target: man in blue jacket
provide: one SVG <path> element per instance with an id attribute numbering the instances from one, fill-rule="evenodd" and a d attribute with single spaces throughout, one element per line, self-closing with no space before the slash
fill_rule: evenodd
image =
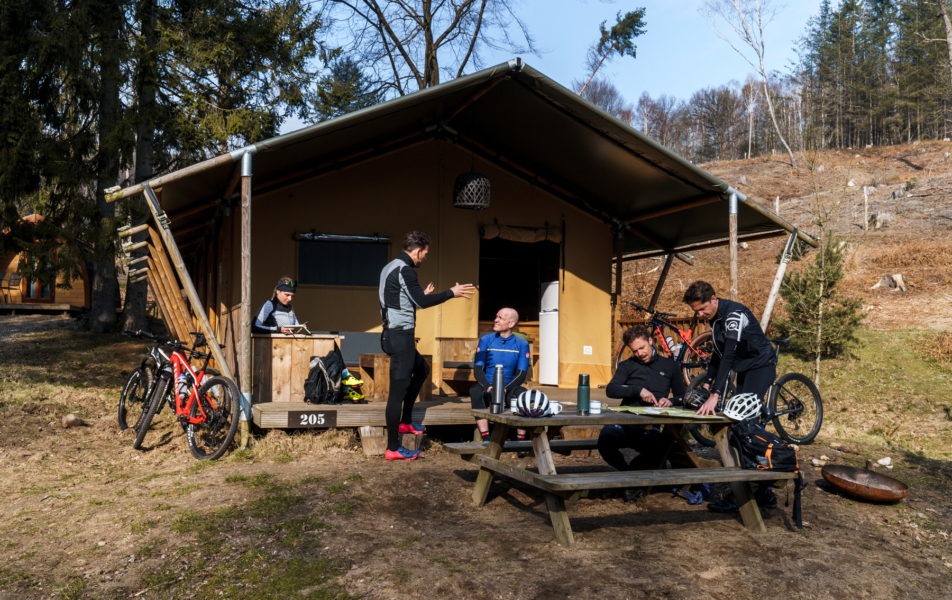
<path id="1" fill-rule="evenodd" d="M 520 315 L 512 308 L 503 308 L 498 311 L 493 326 L 493 332 L 480 339 L 475 356 L 474 365 L 474 376 L 478 382 L 470 388 L 471 404 L 473 409 L 486 409 L 493 398 L 492 380 L 496 365 L 503 365 L 506 403 L 508 407 L 522 393 L 526 391 L 522 386 L 527 376 L 530 358 L 530 348 L 528 342 L 512 333 Z M 484 441 L 488 439 L 489 432 L 487 419 L 477 419 L 477 426 Z M 519 429 L 518 434 L 520 438 L 524 438 L 525 432 Z"/>

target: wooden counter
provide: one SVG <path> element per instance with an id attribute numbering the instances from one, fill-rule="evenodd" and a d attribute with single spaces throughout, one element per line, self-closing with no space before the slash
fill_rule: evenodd
<path id="1" fill-rule="evenodd" d="M 335 347 L 339 348 L 343 336 L 328 334 L 314 334 L 309 336 L 273 334 L 252 334 L 252 400 L 253 404 L 269 402 L 304 402 L 304 384 L 309 371 L 309 363 L 312 356 L 327 356 Z"/>

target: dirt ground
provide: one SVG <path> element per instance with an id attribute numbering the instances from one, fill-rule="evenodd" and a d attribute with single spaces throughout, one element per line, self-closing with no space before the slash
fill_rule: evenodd
<path id="1" fill-rule="evenodd" d="M 95 336 L 67 329 L 20 335 L 0 347 L 0 481 L 7 499 L 0 507 L 0 598 L 527 598 L 755 598 L 772 589 L 792 598 L 945 598 L 952 583 L 952 463 L 875 437 L 859 435 L 841 414 L 839 399 L 830 399 L 831 426 L 817 444 L 801 449 L 804 464 L 823 455 L 838 464 L 863 465 L 867 458 L 891 457 L 895 467 L 887 472 L 912 485 L 911 495 L 897 504 L 870 504 L 831 492 L 811 465 L 805 468 L 804 530 L 794 528 L 782 491 L 779 509 L 764 512 L 767 534 L 749 534 L 735 516 L 713 514 L 663 490 L 656 490 L 643 503 L 629 504 L 608 493 L 568 505 L 578 547 L 570 551 L 556 545 L 541 494 L 521 484 L 497 479 L 485 508 L 474 509 L 470 498 L 477 470 L 434 444 L 421 461 L 395 464 L 361 455 L 352 432 L 261 437 L 250 451 L 234 452 L 216 464 L 192 460 L 180 429 L 163 413 L 143 452 L 131 450 L 131 438 L 118 432 L 114 411 L 121 384 L 142 350 L 141 344 L 118 336 Z M 560 470 L 607 469 L 599 458 L 556 458 Z M 923 408 L 947 446 L 947 418 L 933 406 Z M 67 411 L 79 414 L 89 426 L 64 430 L 58 422 Z M 457 441 L 464 432 L 447 429 L 432 431 L 433 438 Z"/>

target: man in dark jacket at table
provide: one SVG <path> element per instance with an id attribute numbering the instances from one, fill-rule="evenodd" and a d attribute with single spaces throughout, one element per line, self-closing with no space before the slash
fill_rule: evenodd
<path id="1" fill-rule="evenodd" d="M 625 331 L 622 342 L 634 352 L 633 357 L 620 363 L 606 390 L 607 397 L 622 399 L 622 406 L 655 406 L 660 407 L 681 406 L 685 388 L 681 369 L 673 359 L 661 356 L 656 352 L 649 330 L 640 325 Z M 608 425 L 602 429 L 598 441 L 598 451 L 608 464 L 621 471 L 657 469 L 661 460 L 664 441 L 659 427 L 655 426 L 648 429 L 636 426 Z M 634 502 L 643 495 L 645 488 L 629 488 L 622 491 L 626 501 Z M 628 464 L 621 451 L 626 448 L 633 449 L 639 454 Z"/>

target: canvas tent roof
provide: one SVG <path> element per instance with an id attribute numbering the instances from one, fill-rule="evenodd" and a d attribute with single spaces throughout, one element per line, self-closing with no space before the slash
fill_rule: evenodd
<path id="1" fill-rule="evenodd" d="M 517 59 L 480 72 L 261 142 L 150 181 L 153 188 L 161 188 L 162 208 L 172 216 L 189 213 L 172 226 L 177 229 L 202 216 L 194 207 L 222 197 L 223 191 L 234 188 L 242 154 L 253 152 L 253 194 L 293 184 L 348 165 L 432 139 L 442 139 L 462 147 L 559 198 L 611 224 L 627 227 L 624 254 L 674 250 L 726 237 L 728 230 L 728 194 L 737 191 Z M 777 234 L 793 230 L 789 224 L 739 193 L 738 235 Z M 140 186 L 133 186 L 110 197 L 129 196 Z"/>

